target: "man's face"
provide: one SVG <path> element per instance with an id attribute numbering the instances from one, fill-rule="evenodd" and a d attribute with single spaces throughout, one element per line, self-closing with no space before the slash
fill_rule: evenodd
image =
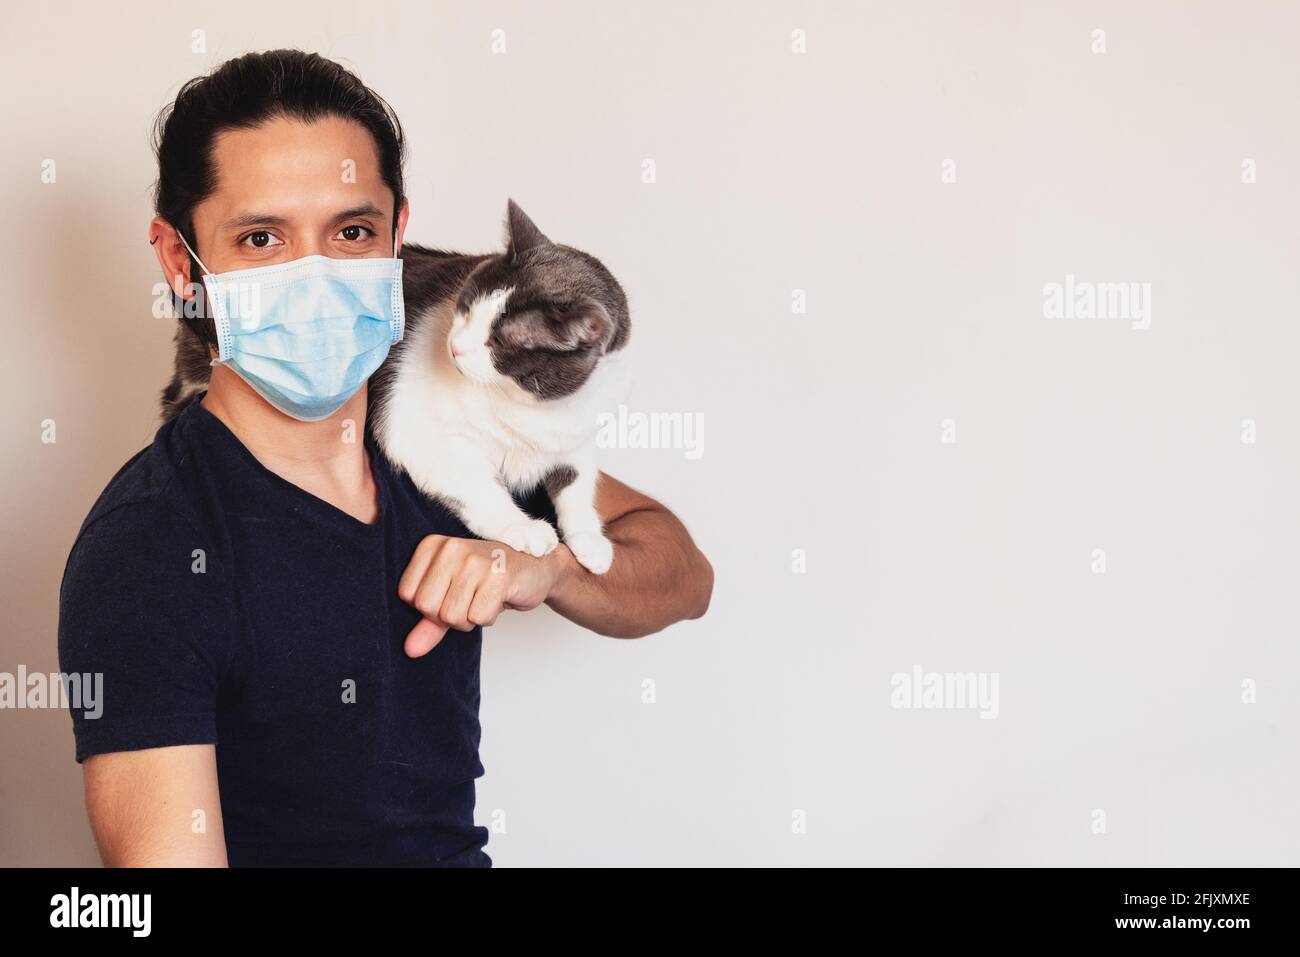
<path id="1" fill-rule="evenodd" d="M 393 195 L 381 177 L 376 146 L 368 131 L 359 124 L 332 116 L 311 123 L 277 117 L 253 129 L 225 131 L 217 136 L 213 149 L 217 188 L 192 211 L 198 252 L 207 268 L 217 273 L 295 260 L 312 254 L 338 258 L 388 257 L 397 255 L 406 217 L 405 207 L 401 212 L 396 247 L 393 238 Z"/>

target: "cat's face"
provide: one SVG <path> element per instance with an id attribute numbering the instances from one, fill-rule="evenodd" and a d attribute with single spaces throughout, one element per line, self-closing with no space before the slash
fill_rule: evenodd
<path id="1" fill-rule="evenodd" d="M 512 201 L 508 207 L 507 252 L 482 263 L 466 282 L 456 305 L 446 347 L 460 373 L 481 385 L 513 385 L 531 398 L 546 400 L 573 394 L 585 383 L 603 355 L 622 346 L 628 331 L 627 302 L 619 285 L 597 259 L 572 248 L 550 242 Z"/>

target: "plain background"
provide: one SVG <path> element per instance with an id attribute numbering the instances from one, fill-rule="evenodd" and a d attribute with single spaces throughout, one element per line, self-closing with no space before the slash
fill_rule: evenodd
<path id="1" fill-rule="evenodd" d="M 704 456 L 668 449 L 606 452 L 604 469 L 666 502 L 687 524 L 715 565 L 718 580 L 709 616 L 633 643 L 595 638 L 545 610 L 506 619 L 485 636 L 479 823 L 499 826 L 488 847 L 498 864 L 1256 865 L 1296 863 L 1298 559 L 1300 150 L 1295 108 L 1297 7 L 1280 3 L 603 3 L 63 3 L 11 8 L 2 57 L 4 230 L 0 233 L 4 459 L 1 671 L 56 669 L 56 599 L 65 558 L 84 514 L 117 468 L 150 440 L 171 362 L 171 323 L 149 315 L 158 269 L 149 244 L 152 118 L 185 80 L 245 51 L 293 45 L 344 61 L 394 104 L 410 136 L 411 240 L 474 251 L 497 248 L 506 198 L 513 195 L 552 237 L 599 254 L 627 286 L 633 310 L 634 410 L 703 415 Z M 0 710 L 0 865 L 94 864 L 67 712 Z M 889 678 L 913 669 L 1000 673 L 1000 716 L 892 709 Z M 1065 278 L 1152 284 L 1152 325 L 1044 319 L 1042 286 Z M 44 419 L 57 421 L 57 444 L 40 443 Z M 1091 572 L 1094 548 L 1106 550 L 1107 574 Z M 942 420 L 956 422 L 957 443 L 940 442 Z M 1258 442 L 1241 442 L 1243 419 L 1257 422 Z M 206 53 L 191 52 L 192 30 L 206 30 Z M 57 182 L 40 182 L 46 159 L 57 161 Z M 1242 161 L 1254 160 L 1258 182 L 1242 183 Z"/>

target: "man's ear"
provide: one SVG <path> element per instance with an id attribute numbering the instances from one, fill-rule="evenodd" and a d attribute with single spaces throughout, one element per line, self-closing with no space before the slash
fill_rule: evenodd
<path id="1" fill-rule="evenodd" d="M 190 285 L 191 258 L 189 253 L 181 241 L 177 230 L 170 224 L 158 216 L 150 221 L 149 239 L 165 276 L 175 294 L 184 301 L 194 297 L 197 293 Z"/>
<path id="2" fill-rule="evenodd" d="M 396 224 L 393 258 L 399 258 L 400 256 L 406 226 L 409 219 L 409 200 L 404 200 L 402 206 L 398 212 Z"/>
<path id="3" fill-rule="evenodd" d="M 550 241 L 511 198 L 507 204 L 506 238 L 507 251 L 511 258 L 530 249 L 540 246 L 550 244 Z"/>

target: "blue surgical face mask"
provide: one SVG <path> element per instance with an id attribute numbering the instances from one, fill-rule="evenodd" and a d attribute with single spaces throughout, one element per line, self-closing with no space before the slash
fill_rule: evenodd
<path id="1" fill-rule="evenodd" d="M 404 313 L 401 279 L 402 261 L 397 258 L 336 259 L 315 255 L 288 262 L 216 274 L 210 272 L 181 236 L 182 241 L 204 271 L 203 281 L 216 327 L 219 355 L 211 364 L 229 366 L 269 403 L 290 417 L 312 422 L 331 416 L 356 393 L 387 357 L 390 345 L 403 339 Z"/>

